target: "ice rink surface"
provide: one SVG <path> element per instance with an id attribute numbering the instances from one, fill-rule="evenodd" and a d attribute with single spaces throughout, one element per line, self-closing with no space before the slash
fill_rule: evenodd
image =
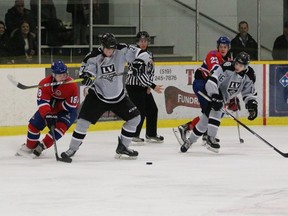
<path id="1" fill-rule="evenodd" d="M 161 144 L 146 144 L 142 146 L 131 146 L 140 153 L 137 160 L 116 160 L 114 157 L 119 131 L 104 131 L 88 133 L 84 143 L 74 157 L 71 164 L 56 162 L 53 147 L 45 151 L 40 159 L 31 159 L 14 156 L 15 152 L 25 140 L 25 136 L 0 137 L 0 215 L 7 216 L 123 216 L 237 216 L 288 216 L 288 158 L 283 157 L 262 141 L 241 127 L 241 136 L 244 140 L 243 144 L 239 143 L 237 127 L 223 127 L 219 131 L 219 137 L 221 141 L 221 148 L 218 154 L 209 151 L 201 145 L 201 140 L 191 146 L 187 153 L 180 153 L 178 144 L 171 128 L 159 129 L 158 133 L 165 137 L 165 142 Z M 274 127 L 250 127 L 257 133 L 281 151 L 288 152 L 288 127 Z M 64 136 L 58 143 L 59 153 L 67 149 L 71 138 L 71 133 Z M 146 162 L 154 163 L 146 166 Z"/>

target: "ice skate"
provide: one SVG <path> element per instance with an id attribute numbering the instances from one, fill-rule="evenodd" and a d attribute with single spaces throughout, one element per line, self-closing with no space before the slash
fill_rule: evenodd
<path id="1" fill-rule="evenodd" d="M 46 145 L 45 147 L 44 143 L 40 142 L 38 142 L 36 147 L 35 148 L 32 152 L 34 156 L 35 158 L 35 156 L 38 157 L 41 155 L 42 151 L 46 149 Z"/>
<path id="2" fill-rule="evenodd" d="M 187 151 L 191 146 L 193 143 L 188 139 L 186 139 L 186 140 L 183 145 L 182 145 L 180 149 L 182 153 L 183 151 L 183 153 L 187 152 Z"/>
<path id="3" fill-rule="evenodd" d="M 173 131 L 176 138 L 179 144 L 182 146 L 187 139 L 187 126 L 185 125 L 181 125 L 176 128 L 173 128 Z"/>
<path id="4" fill-rule="evenodd" d="M 33 149 L 28 148 L 25 143 L 21 145 L 20 150 L 19 148 L 15 154 L 15 156 L 21 156 L 29 158 L 33 158 L 32 151 L 33 153 Z"/>
<path id="5" fill-rule="evenodd" d="M 215 137 L 209 136 L 207 136 L 207 139 L 205 147 L 209 150 L 213 152 L 218 153 L 220 148 L 220 146 L 218 142 L 217 142 Z"/>
<path id="6" fill-rule="evenodd" d="M 135 145 L 139 146 L 144 145 L 145 141 L 144 138 L 137 137 L 133 137 L 132 140 L 132 141 L 131 145 Z"/>
<path id="7" fill-rule="evenodd" d="M 164 137 L 159 135 L 153 136 L 147 136 L 146 134 L 146 142 L 153 143 L 163 143 L 164 141 Z"/>
<path id="8" fill-rule="evenodd" d="M 116 151 L 115 159 L 136 159 L 138 155 L 138 152 L 129 148 L 126 147 L 122 142 L 119 136 L 118 138 L 118 145 Z"/>
<path id="9" fill-rule="evenodd" d="M 206 146 L 207 139 L 208 135 L 207 134 L 207 130 L 202 136 L 202 142 L 203 140 L 202 145 L 205 146 Z M 219 143 L 220 141 L 220 139 L 216 137 L 215 138 L 216 142 Z"/>
<path id="10" fill-rule="evenodd" d="M 70 148 L 66 151 L 61 153 L 61 158 L 63 158 L 64 159 L 73 157 L 75 155 L 76 151 L 75 151 Z"/>

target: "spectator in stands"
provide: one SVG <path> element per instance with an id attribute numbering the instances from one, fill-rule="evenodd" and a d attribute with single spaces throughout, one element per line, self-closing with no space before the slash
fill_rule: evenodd
<path id="1" fill-rule="evenodd" d="M 288 22 L 287 20 L 284 24 L 283 29 L 283 34 L 279 36 L 278 36 L 274 42 L 272 53 L 272 56 L 274 60 L 288 60 Z"/>
<path id="2" fill-rule="evenodd" d="M 3 64 L 8 63 L 9 53 L 9 43 L 8 45 L 9 40 L 9 36 L 6 32 L 6 27 L 4 22 L 2 21 L 0 21 L 0 64 Z"/>
<path id="3" fill-rule="evenodd" d="M 83 45 L 84 44 L 88 44 L 87 39 L 87 26 L 89 22 L 89 1 L 85 0 L 68 0 L 67 4 L 66 11 L 72 14 L 72 20 L 73 36 L 74 44 L 79 44 Z"/>
<path id="4" fill-rule="evenodd" d="M 30 30 L 31 32 L 35 33 L 36 28 L 36 24 L 33 20 L 33 18 L 30 10 L 24 7 L 24 0 L 15 0 L 15 3 L 13 7 L 9 9 L 8 10 L 5 16 L 5 21 L 7 29 L 7 32 L 10 36 L 12 32 L 17 29 L 20 24 L 23 20 L 27 20 L 28 24 L 29 22 Z"/>
<path id="5" fill-rule="evenodd" d="M 251 60 L 258 60 L 258 47 L 257 43 L 248 32 L 249 31 L 249 27 L 247 22 L 245 21 L 241 21 L 238 25 L 238 30 L 239 32 L 231 42 L 231 52 L 232 52 L 234 57 L 238 55 L 239 53 L 243 51 L 249 54 Z"/>
<path id="6" fill-rule="evenodd" d="M 15 64 L 16 63 L 32 63 L 36 62 L 37 59 L 34 57 L 37 53 L 37 41 L 35 35 L 30 32 L 30 29 L 29 22 L 25 20 L 23 20 L 18 29 L 14 32 L 10 39 L 9 44 L 9 48 L 11 48 L 11 55 L 13 56 Z"/>

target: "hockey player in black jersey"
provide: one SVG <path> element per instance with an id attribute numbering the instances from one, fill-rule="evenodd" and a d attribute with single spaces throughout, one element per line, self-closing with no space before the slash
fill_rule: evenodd
<path id="1" fill-rule="evenodd" d="M 104 112 L 110 110 L 125 121 L 122 128 L 120 136 L 118 138 L 118 145 L 116 149 L 116 153 L 115 158 L 130 157 L 136 158 L 138 156 L 138 152 L 129 148 L 131 142 L 136 130 L 136 128 L 140 121 L 140 113 L 135 105 L 131 101 L 124 90 L 123 76 L 117 76 L 117 74 L 124 72 L 125 65 L 127 62 L 131 63 L 133 69 L 133 73 L 143 73 L 147 64 L 151 61 L 150 57 L 147 52 L 141 50 L 141 49 L 124 44 L 118 43 L 114 35 L 110 33 L 105 33 L 101 39 L 101 46 L 97 49 L 87 54 L 84 59 L 79 71 L 80 77 L 85 80 L 81 83 L 87 86 L 88 91 L 81 109 L 75 129 L 73 133 L 69 148 L 67 151 L 62 153 L 60 157 L 65 158 L 73 156 L 83 141 L 85 137 L 90 124 L 94 124 L 97 122 Z M 103 77 L 101 79 L 97 79 L 98 75 Z"/>
<path id="2" fill-rule="evenodd" d="M 201 115 L 199 122 L 195 126 L 192 131 L 189 138 L 184 143 L 181 147 L 181 152 L 186 152 L 195 141 L 207 130 L 208 137 L 207 138 L 206 145 L 207 149 L 217 153 L 219 151 L 220 145 L 215 139 L 221 119 L 223 106 L 232 98 L 241 93 L 245 106 L 249 113 L 248 120 L 254 120 L 257 116 L 258 112 L 257 93 L 254 84 L 256 79 L 254 70 L 249 66 L 250 58 L 248 54 L 244 52 L 240 52 L 233 61 L 229 61 L 222 64 L 221 66 L 217 65 L 211 71 L 211 76 L 209 77 L 205 87 L 207 94 L 211 99 L 209 106 L 206 110 L 206 112 Z"/>

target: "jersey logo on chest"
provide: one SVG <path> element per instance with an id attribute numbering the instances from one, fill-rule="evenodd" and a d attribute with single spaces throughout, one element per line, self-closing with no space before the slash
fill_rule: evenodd
<path id="1" fill-rule="evenodd" d="M 113 64 L 109 65 L 101 66 L 102 74 L 105 76 L 102 78 L 112 81 L 112 79 L 114 76 L 116 72 L 115 66 L 116 65 Z"/>
<path id="2" fill-rule="evenodd" d="M 241 84 L 240 82 L 231 81 L 229 84 L 228 89 L 227 90 L 230 95 L 231 95 L 235 94 L 238 90 L 240 88 Z"/>

